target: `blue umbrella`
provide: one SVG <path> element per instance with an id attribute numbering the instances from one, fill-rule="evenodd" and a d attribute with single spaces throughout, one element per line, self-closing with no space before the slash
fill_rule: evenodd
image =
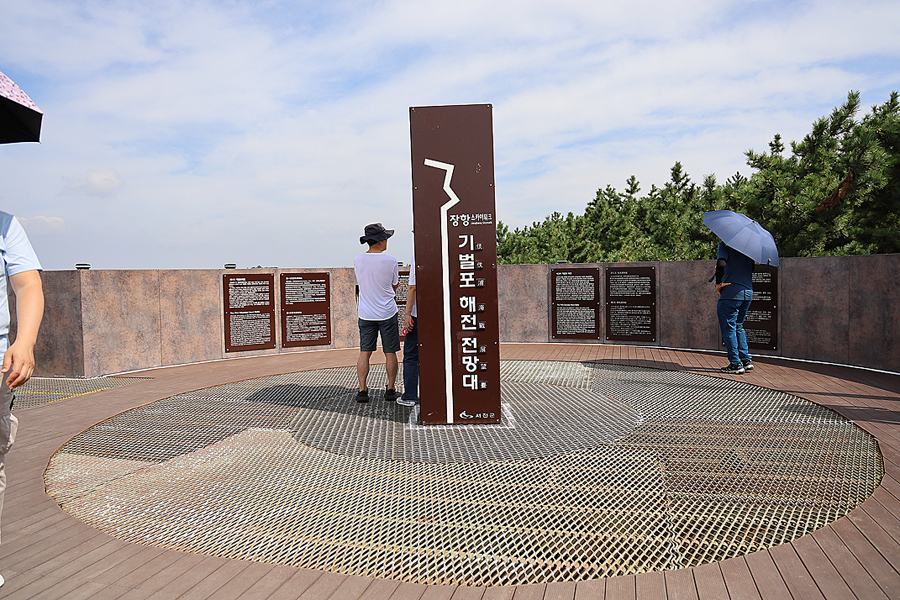
<path id="1" fill-rule="evenodd" d="M 756 222 L 742 214 L 727 210 L 704 212 L 704 225 L 716 234 L 725 244 L 761 264 L 779 265 L 778 251 L 773 236 Z"/>

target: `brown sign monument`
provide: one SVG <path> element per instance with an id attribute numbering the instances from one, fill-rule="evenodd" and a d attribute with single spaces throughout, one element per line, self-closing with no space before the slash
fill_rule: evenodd
<path id="1" fill-rule="evenodd" d="M 477 105 L 418 107 L 410 108 L 410 117 L 419 343 L 421 417 L 424 424 L 500 423 L 499 330 L 497 283 L 495 199 L 491 104 Z"/>

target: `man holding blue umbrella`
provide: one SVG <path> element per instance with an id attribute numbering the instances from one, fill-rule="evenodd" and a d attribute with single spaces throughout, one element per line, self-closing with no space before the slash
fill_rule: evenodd
<path id="1" fill-rule="evenodd" d="M 743 324 L 753 297 L 752 280 L 754 261 L 721 241 L 718 246 L 715 277 L 716 283 L 716 290 L 719 296 L 717 304 L 717 315 L 722 336 L 725 342 L 729 363 L 721 372 L 728 374 L 742 374 L 753 369 L 752 357 L 750 355 Z"/>
<path id="2" fill-rule="evenodd" d="M 749 350 L 743 324 L 753 296 L 752 278 L 755 262 L 778 266 L 777 248 L 771 234 L 746 216 L 726 210 L 704 212 L 704 224 L 722 240 L 718 245 L 715 278 L 718 296 L 717 313 L 721 333 L 725 342 L 729 363 L 721 372 L 728 374 L 741 374 L 754 369 Z"/>

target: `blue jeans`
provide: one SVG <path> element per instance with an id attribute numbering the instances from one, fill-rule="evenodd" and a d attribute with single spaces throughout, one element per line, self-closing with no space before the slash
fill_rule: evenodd
<path id="1" fill-rule="evenodd" d="M 412 329 L 408 331 L 405 337 L 403 349 L 403 375 L 404 391 L 401 397 L 406 400 L 416 400 L 418 396 L 419 368 L 419 354 L 417 341 L 418 337 L 417 318 L 412 317 L 413 325 Z"/>
<path id="2" fill-rule="evenodd" d="M 720 297 L 717 304 L 717 313 L 722 337 L 725 342 L 729 363 L 735 365 L 751 362 L 743 324 L 747 312 L 751 302 L 753 294 L 752 290 L 743 289 L 731 298 L 724 299 Z"/>

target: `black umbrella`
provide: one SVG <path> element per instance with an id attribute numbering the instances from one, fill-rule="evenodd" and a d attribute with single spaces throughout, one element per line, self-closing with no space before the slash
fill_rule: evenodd
<path id="1" fill-rule="evenodd" d="M 0 143 L 35 142 L 39 141 L 42 113 L 30 98 L 14 83 L 0 71 Z"/>

